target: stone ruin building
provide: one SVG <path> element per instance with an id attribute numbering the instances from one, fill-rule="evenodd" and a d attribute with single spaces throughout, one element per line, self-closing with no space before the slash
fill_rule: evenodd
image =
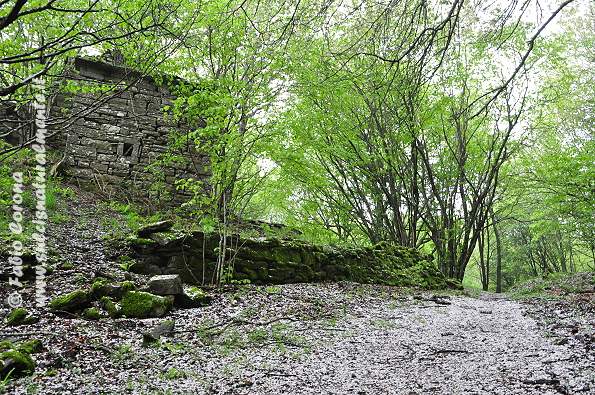
<path id="1" fill-rule="evenodd" d="M 56 134 L 47 141 L 48 146 L 63 154 L 60 167 L 61 173 L 75 183 L 135 200 L 160 201 L 166 205 L 178 204 L 186 200 L 189 195 L 175 188 L 175 179 L 190 176 L 200 179 L 208 175 L 208 157 L 197 152 L 189 145 L 177 149 L 176 154 L 180 154 L 185 160 L 181 163 L 168 164 L 160 167 L 158 173 L 149 166 L 168 150 L 168 143 L 173 133 L 182 132 L 189 128 L 164 115 L 164 107 L 171 105 L 175 98 L 165 84 L 159 84 L 153 79 L 115 62 L 78 57 L 71 60 L 65 81 L 81 81 L 92 86 L 109 88 L 91 93 L 62 93 L 51 99 L 48 135 Z M 0 108 L 0 132 L 10 132 L 10 128 L 27 118 L 31 120 L 31 115 L 15 111 L 6 101 Z M 13 143 L 27 142 L 35 133 L 31 126 L 4 138 Z"/>

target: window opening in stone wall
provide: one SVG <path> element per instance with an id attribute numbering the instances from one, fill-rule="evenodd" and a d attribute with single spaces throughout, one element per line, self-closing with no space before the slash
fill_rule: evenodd
<path id="1" fill-rule="evenodd" d="M 125 157 L 131 157 L 133 153 L 134 147 L 134 145 L 130 143 L 124 143 L 123 146 L 123 154 L 121 154 Z"/>

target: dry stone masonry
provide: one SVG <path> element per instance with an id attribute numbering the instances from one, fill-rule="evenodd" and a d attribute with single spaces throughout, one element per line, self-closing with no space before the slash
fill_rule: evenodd
<path id="1" fill-rule="evenodd" d="M 124 66 L 86 58 L 73 58 L 64 82 L 65 87 L 77 83 L 78 89 L 65 89 L 51 101 L 51 118 L 48 145 L 64 153 L 63 164 L 64 173 L 80 184 L 126 195 L 130 197 L 155 199 L 176 204 L 188 197 L 175 188 L 175 180 L 190 176 L 203 180 L 208 174 L 208 157 L 197 152 L 189 144 L 175 151 L 183 160 L 160 167 L 151 167 L 168 149 L 168 143 L 174 133 L 182 133 L 190 128 L 165 115 L 165 107 L 171 105 L 175 97 L 168 87 L 168 83 L 159 83 L 154 79 Z M 0 107 L 0 115 L 4 121 L 0 129 L 14 128 L 10 122 L 17 114 L 8 102 Z M 21 128 L 20 134 L 8 140 L 13 143 L 26 141 L 32 132 L 31 128 Z"/>
<path id="2" fill-rule="evenodd" d="M 352 248 L 315 245 L 299 240 L 272 238 L 242 238 L 238 235 L 233 235 L 228 239 L 233 241 L 226 255 L 234 257 L 233 278 L 239 280 L 248 280 L 254 284 L 281 284 L 301 282 L 350 281 L 401 286 L 420 286 L 426 288 L 440 289 L 461 286 L 459 284 L 446 278 L 432 263 L 432 257 L 422 254 L 414 249 L 383 243 L 370 247 Z M 159 280 L 164 275 L 179 275 L 185 283 L 196 284 L 210 283 L 216 266 L 219 236 L 198 231 L 190 233 L 177 233 L 173 231 L 161 231 L 148 234 L 143 232 L 145 236 L 128 240 L 136 262 L 130 269 L 136 273 L 157 275 Z"/>
<path id="3" fill-rule="evenodd" d="M 163 181 L 154 192 L 158 193 L 160 187 L 165 186 L 171 194 L 174 201 L 181 199 L 174 186 L 177 177 L 186 177 L 190 175 L 206 176 L 207 156 L 200 155 L 188 146 L 178 152 L 186 157 L 186 161 L 165 167 L 163 174 L 155 174 L 147 167 L 167 151 L 168 141 L 172 132 L 183 129 L 183 125 L 177 124 L 164 115 L 164 107 L 171 105 L 175 98 L 167 87 L 158 84 L 152 79 L 120 66 L 87 59 L 77 58 L 74 62 L 74 69 L 78 78 L 106 84 L 123 84 L 130 87 L 100 103 L 100 96 L 111 96 L 111 93 L 97 94 L 77 94 L 64 98 L 62 108 L 73 113 L 85 113 L 91 108 L 97 108 L 76 120 L 67 132 L 64 149 L 70 174 L 81 181 L 122 188 L 133 186 L 140 191 L 149 191 L 156 181 Z"/>

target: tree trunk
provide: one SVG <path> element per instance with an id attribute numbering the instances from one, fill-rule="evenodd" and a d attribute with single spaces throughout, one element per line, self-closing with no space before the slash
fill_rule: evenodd
<path id="1" fill-rule="evenodd" d="M 497 220 L 493 211 L 493 209 L 490 209 L 494 231 L 495 238 L 496 242 L 496 293 L 502 293 L 502 248 L 500 234 L 498 227 Z"/>

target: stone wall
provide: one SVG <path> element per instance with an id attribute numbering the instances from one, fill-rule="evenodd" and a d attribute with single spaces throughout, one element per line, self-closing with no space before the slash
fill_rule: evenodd
<path id="1" fill-rule="evenodd" d="M 413 249 L 393 245 L 383 244 L 366 248 L 342 248 L 316 245 L 297 240 L 283 239 L 239 239 L 236 235 L 232 247 L 227 250 L 229 256 L 235 257 L 233 278 L 237 280 L 246 279 L 255 284 L 278 284 L 302 282 L 339 281 L 345 280 L 366 283 L 372 283 L 399 286 L 420 286 L 426 288 L 445 288 L 457 285 L 444 277 L 434 264 L 431 256 L 426 256 Z M 134 239 L 130 241 L 136 263 L 132 266 L 132 270 L 140 274 L 179 274 L 185 282 L 197 284 L 205 283 L 210 284 L 215 266 L 219 238 L 217 234 L 210 236 L 200 232 L 189 234 L 177 234 L 164 232 L 152 234 L 143 238 Z"/>
<path id="2" fill-rule="evenodd" d="M 171 104 L 174 97 L 165 86 L 157 84 L 150 78 L 142 76 L 138 73 L 122 67 L 88 59 L 78 58 L 74 60 L 72 77 L 95 83 L 125 86 L 124 90 L 109 92 L 64 95 L 59 97 L 52 111 L 61 111 L 64 117 L 74 119 L 63 134 L 64 138 L 55 145 L 65 151 L 66 173 L 83 184 L 92 184 L 101 188 L 110 188 L 124 193 L 134 191 L 148 198 L 150 185 L 159 180 L 163 183 L 151 192 L 169 192 L 172 202 L 176 203 L 185 199 L 174 187 L 176 178 L 189 176 L 206 177 L 208 159 L 189 146 L 182 148 L 176 152 L 186 157 L 184 162 L 168 165 L 160 175 L 150 171 L 147 167 L 166 151 L 171 131 L 188 129 L 183 125 L 174 122 L 164 115 L 163 107 Z"/>
<path id="3" fill-rule="evenodd" d="M 0 100 L 0 136 L 9 143 L 15 145 L 19 144 L 24 140 L 26 140 L 32 136 L 32 116 L 29 108 L 18 108 L 17 103 L 12 101 Z"/>
<path id="4" fill-rule="evenodd" d="M 171 105 L 175 98 L 166 85 L 123 66 L 85 58 L 73 58 L 65 73 L 64 85 L 59 94 L 49 97 L 48 145 L 64 154 L 62 171 L 76 183 L 135 199 L 160 200 L 166 204 L 177 204 L 187 199 L 188 195 L 176 190 L 174 183 L 178 178 L 192 176 L 201 180 L 208 176 L 208 157 L 195 151 L 190 144 L 175 151 L 183 160 L 151 170 L 147 167 L 168 150 L 168 144 L 173 132 L 182 133 L 189 130 L 188 126 L 174 121 L 165 115 L 164 107 Z M 30 120 L 31 116 L 16 113 L 11 102 L 0 102 L 0 131 L 5 133 L 16 129 L 16 125 Z M 18 144 L 28 140 L 34 133 L 29 126 L 4 138 L 12 144 Z M 67 89 L 68 84 L 75 82 L 79 89 Z"/>

